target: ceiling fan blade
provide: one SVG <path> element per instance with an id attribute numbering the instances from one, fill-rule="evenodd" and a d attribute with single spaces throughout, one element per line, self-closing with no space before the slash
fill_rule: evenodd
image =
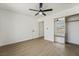
<path id="1" fill-rule="evenodd" d="M 43 15 L 46 16 L 46 14 L 42 12 Z"/>
<path id="2" fill-rule="evenodd" d="M 40 3 L 39 6 L 39 8 L 42 8 L 43 4 L 44 3 Z"/>
<path id="3" fill-rule="evenodd" d="M 39 12 L 34 15 L 36 16 L 40 13 Z"/>
<path id="4" fill-rule="evenodd" d="M 39 10 L 30 9 L 29 10 L 33 11 L 37 11 Z"/>
<path id="5" fill-rule="evenodd" d="M 43 10 L 43 12 L 52 11 L 54 9 L 45 9 L 47 10 Z"/>

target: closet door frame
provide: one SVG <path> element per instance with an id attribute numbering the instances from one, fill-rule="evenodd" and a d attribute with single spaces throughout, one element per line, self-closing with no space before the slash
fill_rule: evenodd
<path id="1" fill-rule="evenodd" d="M 72 20 L 68 21 L 66 17 L 66 39 L 67 39 L 66 43 L 74 44 L 76 43 L 68 42 L 68 26 L 69 24 L 67 23 L 78 22 L 79 22 L 79 20 L 78 19 L 74 20 Z M 67 16 L 70 17 L 75 15 L 70 15 L 72 16 Z M 76 13 L 76 15 L 77 15 L 77 14 Z"/>

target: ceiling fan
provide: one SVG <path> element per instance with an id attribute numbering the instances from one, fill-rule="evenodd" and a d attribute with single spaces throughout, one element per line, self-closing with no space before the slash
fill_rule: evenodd
<path id="1" fill-rule="evenodd" d="M 54 9 L 50 9 L 42 10 L 43 4 L 44 3 L 39 3 L 39 10 L 31 9 L 28 10 L 34 11 L 38 12 L 34 15 L 36 16 L 40 13 L 42 13 L 42 15 L 46 16 L 45 12 L 52 11 Z"/>

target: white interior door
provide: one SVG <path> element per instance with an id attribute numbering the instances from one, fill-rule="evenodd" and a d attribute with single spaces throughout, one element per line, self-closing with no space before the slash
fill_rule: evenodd
<path id="1" fill-rule="evenodd" d="M 39 37 L 43 37 L 44 35 L 44 22 L 42 21 L 40 22 L 39 23 Z"/>

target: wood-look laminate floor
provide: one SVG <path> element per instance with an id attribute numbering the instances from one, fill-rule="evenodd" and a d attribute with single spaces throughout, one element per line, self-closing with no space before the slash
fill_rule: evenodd
<path id="1" fill-rule="evenodd" d="M 38 39 L 35 39 L 31 40 L 18 43 L 4 46 L 2 47 L 0 47 L 0 55 L 3 56 L 66 56 L 64 55 L 69 56 L 79 56 L 79 46 L 77 45 L 68 44 L 64 45 L 63 44 L 55 43 L 45 40 L 42 38 Z"/>

